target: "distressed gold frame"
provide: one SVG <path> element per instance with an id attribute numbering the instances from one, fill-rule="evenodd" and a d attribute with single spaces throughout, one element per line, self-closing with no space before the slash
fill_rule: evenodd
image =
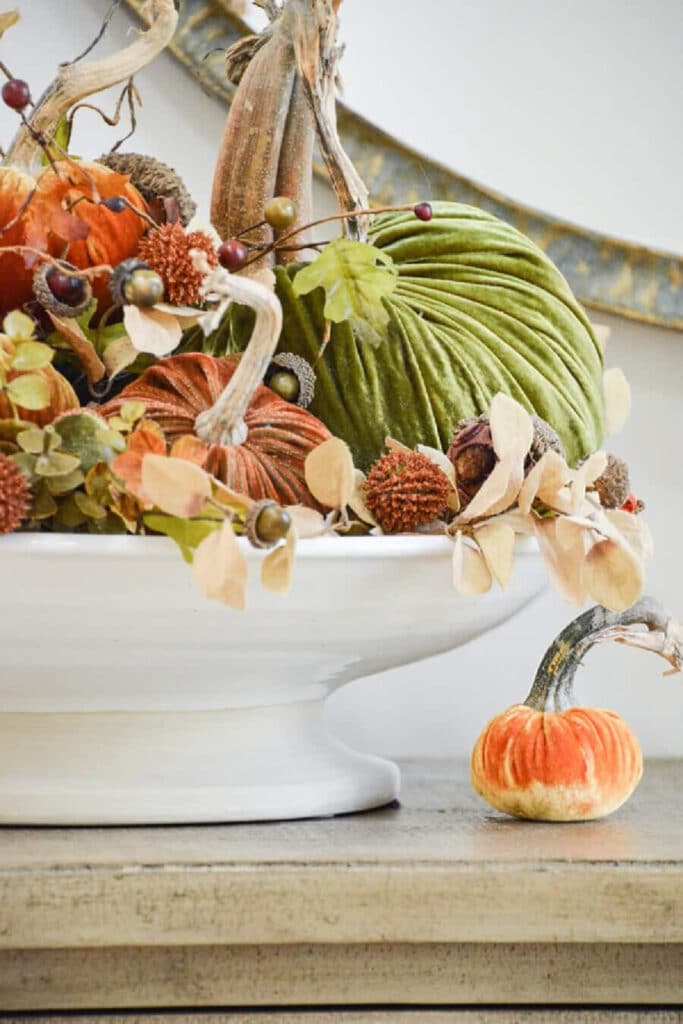
<path id="1" fill-rule="evenodd" d="M 683 330 L 683 257 L 624 242 L 532 210 L 474 182 L 411 149 L 340 104 L 338 125 L 346 148 L 378 205 L 411 203 L 423 199 L 425 176 L 432 196 L 478 206 L 515 225 L 538 244 L 559 267 L 582 302 L 593 308 L 659 326 Z M 230 104 L 235 89 L 224 76 L 222 59 L 206 59 L 207 54 L 220 52 L 251 30 L 231 10 L 228 0 L 182 0 L 179 28 L 169 49 L 205 89 Z M 127 5 L 145 21 L 145 0 L 126 0 Z M 319 164 L 315 170 L 324 176 L 324 168 Z"/>

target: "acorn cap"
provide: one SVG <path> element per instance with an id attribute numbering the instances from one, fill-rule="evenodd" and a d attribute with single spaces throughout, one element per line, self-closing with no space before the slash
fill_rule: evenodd
<path id="1" fill-rule="evenodd" d="M 315 392 L 316 375 L 312 366 L 304 357 L 291 353 L 286 352 L 277 354 L 273 359 L 265 376 L 266 385 L 269 378 L 279 369 L 289 370 L 295 375 L 299 383 L 299 392 L 295 404 L 304 409 L 308 408 L 313 400 Z"/>
<path id="2" fill-rule="evenodd" d="M 566 459 L 565 449 L 559 436 L 552 426 L 546 421 L 534 413 L 532 419 L 534 434 L 528 457 L 533 465 L 539 461 L 543 454 L 551 450 L 556 452 Z M 527 470 L 532 467 L 527 466 Z"/>
<path id="3" fill-rule="evenodd" d="M 113 152 L 100 157 L 97 162 L 120 174 L 128 175 L 132 184 L 149 204 L 168 198 L 176 201 L 182 225 L 187 226 L 197 212 L 197 206 L 183 181 L 174 169 L 155 158 L 140 154 Z"/>
<path id="4" fill-rule="evenodd" d="M 53 293 L 49 286 L 47 278 L 51 271 L 56 269 L 55 265 L 46 261 L 40 264 L 34 272 L 33 281 L 33 293 L 42 307 L 57 316 L 65 318 L 75 318 L 79 316 L 89 308 L 93 300 L 93 294 L 91 284 L 86 277 L 81 277 L 84 288 L 84 297 L 78 305 L 71 305 L 61 302 Z M 64 273 L 80 276 L 76 268 L 68 263 L 64 262 L 60 264 Z"/>
<path id="5" fill-rule="evenodd" d="M 139 269 L 146 270 L 150 270 L 150 265 L 137 258 L 130 258 L 119 263 L 115 268 L 109 279 L 109 290 L 115 305 L 120 306 L 125 305 L 127 301 L 124 292 L 124 287 L 134 271 Z"/>
<path id="6" fill-rule="evenodd" d="M 603 508 L 610 509 L 620 509 L 628 498 L 630 493 L 629 471 L 626 462 L 612 453 L 608 453 L 606 468 L 603 473 L 594 483 L 594 488 L 598 494 Z"/>

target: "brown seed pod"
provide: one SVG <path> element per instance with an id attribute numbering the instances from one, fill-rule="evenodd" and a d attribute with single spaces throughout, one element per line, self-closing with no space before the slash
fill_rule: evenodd
<path id="1" fill-rule="evenodd" d="M 451 488 L 447 478 L 440 468 L 425 455 L 411 451 L 393 451 L 378 460 L 370 470 L 365 483 L 365 500 L 368 507 L 385 533 L 410 532 L 432 521 L 445 511 Z"/>
<path id="2" fill-rule="evenodd" d="M 628 467 L 625 461 L 613 454 L 609 453 L 607 465 L 603 473 L 594 483 L 594 487 L 598 494 L 603 508 L 612 509 L 619 509 L 628 499 L 630 492 L 630 484 Z"/>
<path id="3" fill-rule="evenodd" d="M 67 263 L 62 263 L 59 270 L 52 262 L 47 262 L 40 263 L 35 272 L 33 278 L 33 293 L 42 307 L 57 316 L 65 318 L 73 318 L 77 317 L 87 310 L 93 301 L 93 289 L 87 278 L 78 276 L 75 267 Z M 60 298 L 54 284 L 55 276 L 66 283 L 71 282 L 70 301 L 67 302 Z"/>
<path id="4" fill-rule="evenodd" d="M 19 528 L 27 517 L 31 506 L 31 491 L 28 481 L 21 470 L 7 455 L 0 453 L 0 535 L 7 534 Z"/>
<path id="5" fill-rule="evenodd" d="M 176 205 L 182 225 L 187 226 L 197 212 L 197 206 L 184 183 L 175 170 L 160 161 L 148 156 L 132 153 L 110 153 L 100 158 L 97 162 L 121 174 L 128 175 L 131 183 L 149 204 L 159 222 L 169 219 L 164 215 L 164 200 L 172 200 Z"/>
<path id="6" fill-rule="evenodd" d="M 283 398 L 294 403 L 301 408 L 308 408 L 314 398 L 315 390 L 316 375 L 310 363 L 304 358 L 295 354 L 285 352 L 275 356 L 267 372 L 265 379 L 266 385 L 271 387 Z M 283 371 L 293 375 L 298 385 L 293 388 L 291 398 L 280 390 L 275 384 L 275 380 Z"/>

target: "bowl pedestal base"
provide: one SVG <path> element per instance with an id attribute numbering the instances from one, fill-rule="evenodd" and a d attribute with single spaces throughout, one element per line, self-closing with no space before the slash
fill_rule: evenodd
<path id="1" fill-rule="evenodd" d="M 256 821 L 325 816 L 380 807 L 398 797 L 399 771 L 393 763 L 351 750 L 328 733 L 323 721 L 324 700 L 315 700 L 296 703 L 209 711 L 23 712 L 0 714 L 0 824 L 69 825 L 116 825 Z"/>

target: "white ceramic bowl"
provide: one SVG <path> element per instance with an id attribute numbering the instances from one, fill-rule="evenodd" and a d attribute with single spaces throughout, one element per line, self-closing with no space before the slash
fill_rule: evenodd
<path id="1" fill-rule="evenodd" d="M 250 573 L 247 611 L 237 612 L 203 598 L 173 543 L 161 538 L 101 537 L 66 535 L 14 535 L 0 539 L 0 823 L 96 824 L 260 820 L 334 814 L 378 806 L 398 796 L 399 774 L 393 763 L 354 752 L 326 733 L 322 718 L 324 699 L 333 690 L 349 681 L 453 649 L 509 618 L 540 592 L 546 579 L 538 553 L 530 547 L 519 553 L 512 586 L 475 599 L 458 596 L 451 584 L 452 543 L 443 537 L 330 538 L 300 542 L 291 594 L 279 597 L 261 590 L 258 580 L 259 552 L 245 544 Z"/>

